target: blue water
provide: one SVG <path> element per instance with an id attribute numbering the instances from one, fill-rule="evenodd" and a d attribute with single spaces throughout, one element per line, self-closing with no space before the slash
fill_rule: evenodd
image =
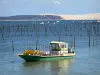
<path id="1" fill-rule="evenodd" d="M 69 32 L 69 35 L 66 35 L 63 30 L 63 27 L 58 30 L 62 33 L 58 33 L 60 34 L 60 40 L 66 42 L 70 45 L 75 35 L 75 41 L 76 45 L 75 49 L 76 55 L 74 58 L 70 59 L 66 59 L 47 61 L 43 61 L 29 62 L 25 62 L 24 60 L 17 56 L 17 54 L 21 53 L 26 49 L 35 49 L 36 42 L 37 38 L 36 35 L 36 31 L 33 32 L 29 31 L 28 33 L 23 31 L 21 35 L 20 29 L 17 34 L 13 28 L 14 27 L 11 27 L 10 32 L 6 32 L 6 28 L 5 27 L 5 31 L 1 32 L 0 41 L 0 75 L 36 75 L 99 75 L 100 73 L 100 45 L 99 47 L 100 43 L 99 36 L 93 36 L 91 33 L 90 44 L 91 45 L 89 48 L 89 38 L 86 31 L 80 31 L 74 33 L 72 30 L 71 34 L 69 30 L 68 34 Z M 48 29 L 47 36 L 46 33 L 45 34 L 44 29 L 41 29 L 41 32 L 39 32 L 38 45 L 38 49 L 45 50 L 49 50 L 49 43 L 54 40 L 59 40 L 59 35 L 55 35 L 55 32 L 59 32 L 54 28 L 51 34 Z M 33 22 L 34 21 L 29 22 L 29 21 L 27 22 L 0 22 L 1 27 L 3 25 L 31 25 Z M 71 22 L 73 21 L 62 21 L 60 25 L 60 22 L 59 25 L 60 27 L 66 24 L 70 25 L 72 24 Z M 14 43 L 14 53 L 12 50 L 12 39 Z M 81 27 L 81 24 L 75 24 L 74 22 L 75 26 L 80 25 Z M 53 26 L 53 24 L 51 22 L 49 25 Z M 96 25 L 96 26 L 98 25 L 94 23 L 91 25 Z M 78 32 L 81 32 L 81 35 L 76 35 L 80 33 Z M 2 33 L 4 33 L 3 37 L 2 38 Z M 94 45 L 93 42 L 93 38 L 94 40 Z M 32 28 L 30 26 L 28 27 Z M 78 21 L 81 22 L 83 21 Z M 46 20 L 45 22 L 47 22 Z M 38 21 L 37 23 L 39 23 Z M 85 25 L 84 23 L 83 25 Z M 77 29 L 79 30 L 79 28 Z M 82 29 L 84 30 L 84 28 Z M 14 34 L 16 33 L 16 35 Z M 65 24 L 62 24 L 63 23 Z M 73 33 L 75 34 L 72 34 Z"/>

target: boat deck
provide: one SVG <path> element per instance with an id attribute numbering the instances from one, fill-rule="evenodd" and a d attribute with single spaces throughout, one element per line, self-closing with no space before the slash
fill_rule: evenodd
<path id="1" fill-rule="evenodd" d="M 76 54 L 74 53 L 67 53 L 69 54 L 64 54 L 56 55 L 52 54 L 42 55 L 27 55 L 30 56 L 39 56 L 43 57 L 47 57 L 51 56 L 49 57 L 56 56 L 74 56 Z M 17 54 L 20 55 L 26 55 L 24 54 Z"/>

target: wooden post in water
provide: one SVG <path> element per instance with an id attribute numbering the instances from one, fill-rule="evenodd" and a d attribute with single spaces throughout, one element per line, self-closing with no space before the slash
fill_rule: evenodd
<path id="1" fill-rule="evenodd" d="M 36 39 L 37 37 L 36 44 L 36 51 L 38 48 L 38 40 L 39 36 L 38 27 L 36 29 Z"/>
<path id="2" fill-rule="evenodd" d="M 91 25 L 89 25 L 88 34 L 88 39 L 89 43 L 88 45 L 90 48 L 91 44 Z"/>
<path id="3" fill-rule="evenodd" d="M 74 49 L 76 45 L 75 46 L 76 42 L 75 37 L 74 35 Z"/>
<path id="4" fill-rule="evenodd" d="M 94 36 L 94 30 L 93 33 L 93 47 L 94 45 L 94 39 L 95 41 Z"/>
<path id="5" fill-rule="evenodd" d="M 58 31 L 58 41 L 60 41 L 60 33 Z"/>
<path id="6" fill-rule="evenodd" d="M 4 41 L 3 31 L 2 33 L 2 38 Z"/>
<path id="7" fill-rule="evenodd" d="M 94 25 L 93 27 L 93 47 L 94 45 L 94 41 L 95 41 L 94 37 L 96 32 Z"/>
<path id="8" fill-rule="evenodd" d="M 12 40 L 12 51 L 14 55 L 14 42 Z"/>
<path id="9" fill-rule="evenodd" d="M 36 51 L 38 48 L 38 39 L 37 37 L 36 44 Z"/>
<path id="10" fill-rule="evenodd" d="M 10 37 L 10 24 L 8 27 L 9 35 Z"/>
<path id="11" fill-rule="evenodd" d="M 47 36 L 47 27 L 45 25 L 45 36 Z"/>
<path id="12" fill-rule="evenodd" d="M 22 27 L 23 27 L 22 24 L 20 30 L 21 28 L 21 36 L 23 36 L 22 32 L 23 34 Z"/>
<path id="13" fill-rule="evenodd" d="M 90 46 L 90 42 L 91 38 L 90 40 L 90 34 L 89 37 L 89 48 Z"/>
<path id="14" fill-rule="evenodd" d="M 4 41 L 4 26 L 2 26 L 2 38 Z"/>
<path id="15" fill-rule="evenodd" d="M 13 66 L 14 62 L 14 42 L 12 40 L 12 54 L 13 52 L 12 63 L 11 61 L 12 65 L 12 70 L 14 70 L 14 64 Z"/>

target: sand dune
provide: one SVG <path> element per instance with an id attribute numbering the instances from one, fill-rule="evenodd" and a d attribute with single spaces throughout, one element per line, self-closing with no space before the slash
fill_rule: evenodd
<path id="1" fill-rule="evenodd" d="M 76 15 L 58 15 L 61 16 L 63 19 L 68 20 L 100 20 L 100 13 L 95 13 L 97 14 L 88 14 Z"/>
<path id="2" fill-rule="evenodd" d="M 95 13 L 93 14 L 84 14 L 76 15 L 64 14 L 66 15 L 62 14 L 61 15 L 59 14 L 47 14 L 33 15 L 19 15 L 4 17 L 0 17 L 0 21 L 10 21 L 14 20 L 17 21 L 21 21 L 34 20 L 100 20 L 100 13 Z"/>

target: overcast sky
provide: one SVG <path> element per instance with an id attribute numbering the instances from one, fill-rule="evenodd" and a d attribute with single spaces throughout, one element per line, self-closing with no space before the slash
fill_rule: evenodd
<path id="1" fill-rule="evenodd" d="M 100 13 L 100 0 L 0 0 L 0 16 L 5 16 L 20 15 L 27 15 L 42 14 L 81 14 L 96 13 Z"/>

